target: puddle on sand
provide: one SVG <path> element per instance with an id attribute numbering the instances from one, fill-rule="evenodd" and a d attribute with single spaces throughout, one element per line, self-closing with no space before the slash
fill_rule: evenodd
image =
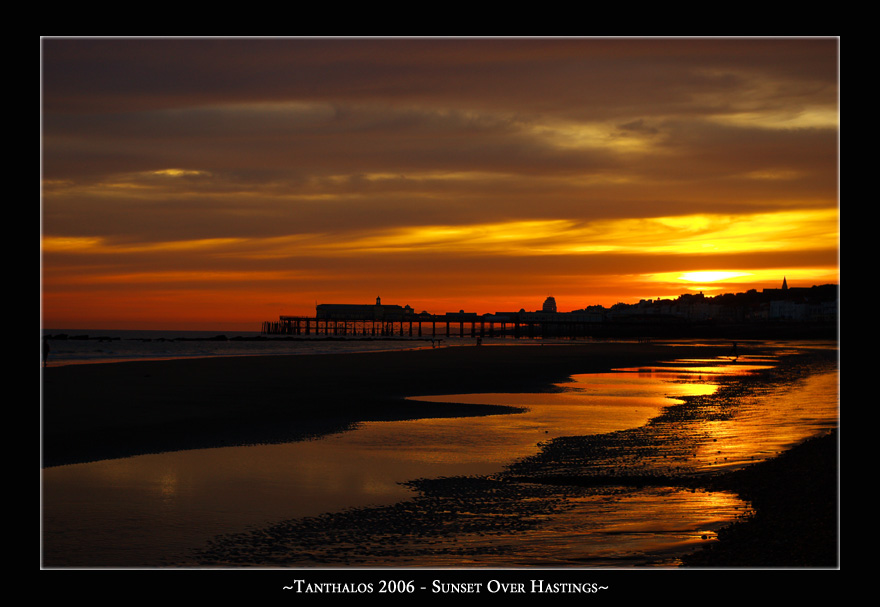
<path id="1" fill-rule="evenodd" d="M 570 381 L 556 385 L 557 392 L 535 393 L 494 393 L 439 395 L 411 397 L 410 400 L 420 401 L 513 406 L 526 409 L 523 413 L 510 416 L 501 424 L 495 418 L 471 418 L 465 428 L 455 428 L 465 438 L 470 434 L 485 434 L 487 426 L 505 435 L 506 450 L 516 443 L 516 458 L 535 452 L 536 442 L 563 436 L 582 436 L 606 433 L 640 427 L 659 415 L 665 407 L 682 402 L 679 397 L 713 394 L 717 388 L 712 377 L 721 374 L 748 372 L 762 367 L 754 365 L 731 365 L 711 366 L 707 360 L 706 365 L 681 368 L 657 366 L 621 369 L 612 372 L 574 375 Z M 424 420 L 419 422 L 427 428 L 441 428 L 450 422 L 442 420 Z"/>

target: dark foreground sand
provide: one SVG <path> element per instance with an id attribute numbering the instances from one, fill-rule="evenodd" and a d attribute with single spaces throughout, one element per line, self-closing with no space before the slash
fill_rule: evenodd
<path id="1" fill-rule="evenodd" d="M 839 438 L 837 430 L 826 435 L 810 439 L 775 458 L 711 480 L 707 485 L 709 489 L 733 491 L 752 503 L 755 513 L 752 518 L 732 525 L 719 531 L 719 541 L 700 551 L 686 556 L 683 560 L 685 566 L 700 567 L 812 567 L 832 568 L 839 566 L 839 483 L 838 466 Z"/>
<path id="2" fill-rule="evenodd" d="M 545 390 L 575 374 L 635 366 L 675 358 L 709 358 L 726 353 L 727 347 L 674 347 L 644 344 L 593 343 L 568 346 L 508 346 L 456 347 L 384 353 L 184 360 L 50 367 L 43 373 L 43 466 L 48 466 L 159 451 L 292 440 L 348 427 L 357 421 L 403 419 L 444 415 L 476 415 L 496 412 L 497 408 L 461 405 L 455 408 L 403 400 L 407 396 L 501 391 L 508 392 Z M 690 556 L 684 564 L 698 566 L 834 567 L 837 563 L 837 443 L 834 435 L 812 442 L 772 462 L 715 478 L 689 478 L 686 470 L 670 470 L 667 478 L 639 478 L 637 457 L 614 483 L 669 483 L 735 491 L 754 503 L 758 515 L 721 535 L 714 549 Z M 664 438 L 652 430 L 624 436 L 626 444 L 604 444 L 600 441 L 558 442 L 541 457 L 512 468 L 504 480 L 504 491 L 513 491 L 507 503 L 521 503 L 519 491 L 547 491 L 555 499 L 562 494 L 558 488 L 610 482 L 601 458 L 615 456 L 637 444 L 641 447 Z M 235 542 L 222 553 L 203 553 L 199 565 L 260 564 L 254 546 Z M 431 499 L 447 499 L 451 491 L 484 491 L 488 479 L 475 479 L 450 489 L 445 481 L 419 481 Z M 280 531 L 288 536 L 267 549 L 271 554 L 289 544 L 293 528 Z M 577 460 L 597 462 L 591 469 L 569 465 L 573 452 Z M 699 415 L 699 403 L 674 413 L 679 416 Z M 424 521 L 411 520 L 412 512 L 394 518 L 409 521 L 424 531 Z M 681 423 L 681 417 L 665 420 L 669 428 Z"/>

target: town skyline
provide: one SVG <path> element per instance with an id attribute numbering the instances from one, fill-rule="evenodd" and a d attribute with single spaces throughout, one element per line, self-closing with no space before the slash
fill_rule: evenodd
<path id="1" fill-rule="evenodd" d="M 785 278 L 779 288 L 730 293 L 707 297 L 702 294 L 683 294 L 673 299 L 641 300 L 636 304 L 617 303 L 609 308 L 597 305 L 567 311 L 559 310 L 555 298 L 549 295 L 538 310 L 525 309 L 485 312 L 461 309 L 457 311 L 419 311 L 408 304 L 388 303 L 377 297 L 374 304 L 317 303 L 313 315 L 284 315 L 262 322 L 261 333 L 265 335 L 345 337 L 424 337 L 428 331 L 431 338 L 456 336 L 452 325 L 458 325 L 458 337 L 484 338 L 511 335 L 516 338 L 555 337 L 637 337 L 641 340 L 659 336 L 672 337 L 714 336 L 814 338 L 831 339 L 837 334 L 839 314 L 839 286 L 835 284 L 817 285 L 808 288 L 789 287 Z"/>
<path id="2" fill-rule="evenodd" d="M 741 300 L 747 296 L 755 296 L 759 302 L 809 300 L 833 303 L 836 312 L 839 294 L 839 284 L 827 284 L 806 286 L 788 286 L 787 278 L 783 278 L 782 284 L 773 288 L 755 289 L 739 292 L 727 292 L 708 295 L 701 293 L 682 293 L 674 297 L 644 298 L 636 302 L 617 302 L 609 306 L 601 304 L 593 304 L 580 307 L 565 306 L 560 307 L 557 302 L 555 296 L 549 295 L 544 299 L 540 306 L 532 309 L 525 308 L 489 311 L 482 311 L 467 309 L 435 311 L 419 310 L 405 302 L 382 303 L 380 295 L 376 297 L 375 304 L 363 302 L 316 302 L 315 310 L 329 309 L 335 306 L 342 308 L 357 308 L 368 309 L 374 307 L 379 308 L 407 310 L 409 315 L 429 315 L 434 316 L 463 314 L 487 316 L 495 314 L 528 313 L 549 313 L 568 314 L 594 310 L 612 311 L 616 308 L 633 308 L 646 305 L 659 305 L 689 301 L 722 301 Z M 282 316 L 297 316 L 296 314 Z"/>

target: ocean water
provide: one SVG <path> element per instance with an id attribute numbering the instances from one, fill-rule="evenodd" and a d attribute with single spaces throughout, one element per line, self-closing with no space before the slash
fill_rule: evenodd
<path id="1" fill-rule="evenodd" d="M 332 338 L 322 336 L 293 338 L 281 336 L 264 336 L 256 332 L 122 330 L 45 329 L 41 332 L 44 339 L 48 339 L 49 349 L 48 365 L 59 365 L 205 357 L 279 355 L 292 355 L 374 351 L 431 347 L 431 338 Z M 435 341 L 434 345 L 471 342 L 457 338 L 453 340 Z"/>
<path id="2" fill-rule="evenodd" d="M 110 330 L 65 329 L 42 329 L 42 335 L 49 345 L 48 366 L 150 360 L 208 357 L 280 355 L 304 355 L 397 350 L 439 347 L 472 346 L 478 341 L 468 336 L 413 337 L 405 336 L 382 337 L 268 336 L 257 332 L 233 331 Z M 533 339 L 515 339 L 511 337 L 481 339 L 483 345 L 529 345 L 543 341 Z M 585 340 L 543 340 L 544 343 L 564 344 L 581 343 Z"/>
<path id="3" fill-rule="evenodd" d="M 498 478 L 508 467 L 540 452 L 542 443 L 555 437 L 596 435 L 641 428 L 681 396 L 713 394 L 719 377 L 754 372 L 774 360 L 673 360 L 654 368 L 622 369 L 614 373 L 577 375 L 559 394 L 443 395 L 432 400 L 524 405 L 524 413 L 470 418 L 363 423 L 348 431 L 304 442 L 160 453 L 42 470 L 42 564 L 52 567 L 147 567 L 198 562 L 198 553 L 220 566 L 233 555 L 257 563 L 282 551 L 292 566 L 314 566 L 318 554 L 327 567 L 356 564 L 337 554 L 346 554 L 345 536 L 322 531 L 317 545 L 297 545 L 298 538 L 315 532 L 315 520 L 326 522 L 356 512 L 357 529 L 407 528 L 408 505 L 419 511 L 419 494 L 409 482 L 415 479 Z M 384 540 L 378 545 L 359 547 L 366 555 L 360 565 L 397 566 L 593 566 L 673 565 L 681 551 L 699 545 L 749 509 L 736 495 L 655 488 L 621 494 L 592 493 L 569 497 L 568 505 L 533 530 L 499 535 L 474 534 L 428 544 L 405 534 L 396 538 L 391 553 Z M 699 421 L 681 430 L 704 439 L 688 459 L 706 471 L 764 459 L 811 435 L 837 425 L 837 371 L 817 374 L 786 388 L 738 403 L 735 415 Z M 305 353 L 301 346 L 353 347 L 414 346 L 406 340 L 397 343 L 257 344 L 252 353 Z M 512 515 L 525 501 L 518 496 L 500 502 L 494 517 Z M 199 342 L 190 355 L 229 355 L 235 348 L 214 350 L 214 343 Z M 469 560 L 454 551 L 464 545 L 482 556 Z M 496 550 L 512 538 L 520 544 L 512 554 Z M 92 363 L 98 360 L 70 351 L 69 359 Z M 221 557 L 207 549 L 219 538 L 224 549 Z M 270 555 L 262 554 L 269 537 L 279 538 Z M 163 356 L 176 358 L 181 352 L 172 348 Z M 468 502 L 454 502 L 453 508 L 474 506 Z M 787 344 L 778 344 L 779 353 L 793 348 Z M 194 345 L 183 341 L 180 351 Z"/>

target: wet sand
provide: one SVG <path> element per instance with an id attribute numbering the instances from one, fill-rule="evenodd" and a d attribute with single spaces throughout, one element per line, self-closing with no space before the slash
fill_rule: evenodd
<path id="1" fill-rule="evenodd" d="M 284 441 L 343 428 L 359 421 L 488 414 L 498 408 L 476 405 L 449 406 L 403 400 L 409 396 L 479 392 L 548 390 L 574 374 L 637 366 L 674 358 L 706 358 L 726 354 L 727 347 L 673 347 L 644 344 L 594 343 L 568 346 L 491 346 L 364 354 L 163 361 L 63 367 L 44 369 L 43 413 L 45 466 L 166 450 Z M 706 402 L 694 398 L 647 427 L 611 435 L 556 439 L 537 456 L 512 465 L 504 474 L 488 478 L 414 479 L 420 498 L 388 508 L 359 510 L 285 524 L 250 535 L 222 538 L 189 563 L 168 563 L 172 566 L 347 566 L 384 561 L 386 565 L 424 564 L 425 551 L 463 567 L 480 551 L 505 550 L 493 543 L 456 545 L 456 537 L 517 533 L 564 509 L 571 499 L 600 487 L 644 486 L 728 489 L 754 500 L 758 515 L 734 532 L 720 533 L 714 549 L 684 562 L 697 567 L 737 566 L 826 567 L 837 563 L 835 516 L 836 492 L 827 481 L 810 502 L 799 500 L 811 483 L 801 482 L 802 474 L 815 475 L 820 468 L 832 479 L 837 479 L 836 459 L 811 457 L 799 449 L 765 467 L 752 466 L 750 473 L 694 477 L 685 457 L 670 457 L 669 445 L 685 453 L 693 446 L 675 430 L 710 409 L 713 415 L 737 394 L 722 393 L 707 410 Z M 811 367 L 809 362 L 785 367 L 755 382 L 788 382 Z M 767 477 L 792 481 L 789 493 L 764 491 Z M 646 465 L 661 444 L 667 468 Z M 769 513 L 785 512 L 786 530 L 783 534 Z M 793 509 L 793 500 L 821 504 Z M 750 390 L 748 383 L 738 382 L 734 390 Z M 560 562 L 564 565 L 591 566 L 589 562 Z M 812 555 L 795 563 L 791 554 Z M 771 542 L 788 546 L 764 550 Z M 831 364 L 826 353 L 818 363 Z"/>
<path id="2" fill-rule="evenodd" d="M 373 353 L 220 358 L 164 361 L 146 361 L 52 367 L 43 370 L 42 416 L 43 430 L 43 466 L 49 466 L 171 450 L 286 441 L 343 429 L 356 422 L 486 414 L 500 411 L 492 406 L 415 403 L 405 397 L 455 393 L 543 391 L 577 373 L 589 373 L 649 363 L 672 356 L 710 355 L 724 352 L 726 348 L 698 348 L 618 343 L 596 343 L 567 346 L 469 346 Z"/>
<path id="3" fill-rule="evenodd" d="M 810 439 L 775 458 L 712 479 L 707 485 L 710 489 L 733 491 L 753 504 L 754 516 L 719 531 L 719 541 L 702 550 L 686 556 L 682 565 L 689 567 L 744 567 L 761 568 L 792 567 L 839 568 L 839 436 L 836 430 L 828 434 Z"/>

